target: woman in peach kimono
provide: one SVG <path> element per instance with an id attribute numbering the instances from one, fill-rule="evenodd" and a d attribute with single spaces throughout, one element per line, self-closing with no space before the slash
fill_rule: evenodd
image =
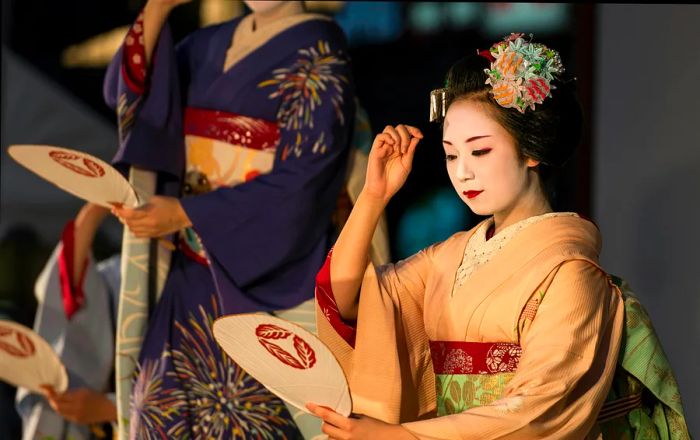
<path id="1" fill-rule="evenodd" d="M 557 52 L 514 34 L 487 50 L 458 62 L 448 71 L 446 88 L 433 92 L 432 101 L 444 110 L 432 116 L 443 117 L 443 142 L 447 171 L 458 196 L 478 215 L 490 216 L 468 232 L 461 232 L 400 262 L 379 267 L 367 263 L 372 228 L 390 199 L 402 186 L 410 172 L 414 151 L 423 134 L 416 128 L 404 125 L 389 126 L 374 139 L 365 185 L 342 232 L 317 277 L 317 323 L 320 336 L 342 364 L 352 395 L 354 416 L 347 418 L 310 402 L 307 407 L 324 421 L 323 429 L 331 438 L 452 439 L 556 438 L 579 439 L 601 437 L 598 418 L 612 384 L 622 340 L 625 315 L 622 293 L 598 263 L 602 237 L 594 224 L 574 213 L 553 212 L 549 188 L 553 170 L 569 159 L 580 137 L 582 114 L 570 83 L 563 80 L 563 69 Z M 625 415 L 637 404 L 627 402 L 607 412 L 612 416 Z"/>

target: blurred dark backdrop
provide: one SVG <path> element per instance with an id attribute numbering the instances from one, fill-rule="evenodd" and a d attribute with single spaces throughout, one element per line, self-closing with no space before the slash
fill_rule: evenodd
<path id="1" fill-rule="evenodd" d="M 566 68 L 575 74 L 586 121 L 583 140 L 574 159 L 568 165 L 558 189 L 558 209 L 578 212 L 598 222 L 605 240 L 602 261 L 607 269 L 628 279 L 650 311 L 680 383 L 691 429 L 697 436 L 700 383 L 696 372 L 700 339 L 700 301 L 695 276 L 700 238 L 694 226 L 700 221 L 700 134 L 697 130 L 699 90 L 695 85 L 700 74 L 700 58 L 696 57 L 700 8 L 692 5 L 610 5 L 542 3 L 377 2 L 308 1 L 308 9 L 334 16 L 348 36 L 359 97 L 376 133 L 388 124 L 407 123 L 420 127 L 426 136 L 414 160 L 414 169 L 405 186 L 386 208 L 393 259 L 401 258 L 480 221 L 455 196 L 445 172 L 438 127 L 428 123 L 428 94 L 442 84 L 447 67 L 464 55 L 487 47 L 511 32 L 533 33 L 536 40 L 559 50 Z M 141 0 L 2 0 L 2 163 L 0 211 L 0 315 L 30 325 L 34 314 L 33 282 L 56 242 L 66 221 L 76 213 L 81 203 L 13 164 L 4 151 L 12 143 L 48 143 L 79 149 L 109 160 L 116 147 L 116 121 L 101 99 L 105 64 L 145 2 Z M 199 27 L 247 12 L 239 0 L 195 0 L 174 10 L 170 20 L 176 40 Z M 121 228 L 114 220 L 103 227 L 96 252 L 98 259 L 118 250 Z M 0 418 L 7 423 L 0 430 L 0 438 L 15 438 L 17 423 L 7 399 L 0 402 Z M 4 397 L 13 391 L 1 383 Z"/>

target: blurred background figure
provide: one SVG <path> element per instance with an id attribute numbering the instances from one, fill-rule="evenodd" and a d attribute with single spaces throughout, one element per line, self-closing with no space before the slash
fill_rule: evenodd
<path id="1" fill-rule="evenodd" d="M 37 279 L 35 286 L 35 295 L 38 305 L 33 329 L 50 344 L 65 366 L 69 380 L 69 389 L 61 394 L 48 387 L 44 395 L 35 394 L 21 387 L 17 393 L 17 407 L 22 418 L 23 431 L 21 439 L 69 438 L 77 440 L 111 437 L 111 423 L 116 422 L 116 408 L 114 402 L 114 349 L 117 296 L 119 292 L 120 257 L 116 246 L 108 241 L 103 234 L 97 234 L 109 210 L 87 202 L 73 219 L 65 224 L 60 240 Z"/>
<path id="2" fill-rule="evenodd" d="M 273 395 L 224 353 L 213 338 L 212 324 L 221 315 L 287 310 L 313 307 L 313 278 L 336 235 L 330 219 L 344 182 L 355 123 L 356 97 L 345 36 L 335 22 L 327 16 L 307 13 L 301 1 L 245 1 L 252 12 L 216 25 L 194 30 L 179 42 L 173 40 L 168 18 L 175 9 L 189 0 L 147 0 L 107 70 L 104 89 L 106 103 L 115 110 L 119 126 L 119 148 L 113 163 L 129 175 L 144 204 L 138 208 L 115 206 L 112 211 L 124 224 L 122 281 L 117 328 L 116 389 L 120 439 L 156 436 L 228 438 L 232 436 L 298 438 L 303 430 L 301 423 L 278 396 Z M 170 263 L 152 257 L 175 232 Z"/>
<path id="3" fill-rule="evenodd" d="M 450 187 L 442 167 L 439 131 L 425 123 L 428 110 L 423 97 L 442 84 L 440 75 L 469 48 L 483 47 L 511 32 L 532 32 L 545 44 L 559 48 L 566 65 L 575 71 L 586 120 L 583 142 L 564 174 L 571 177 L 558 188 L 558 209 L 575 211 L 596 221 L 605 239 L 601 261 L 611 272 L 627 279 L 649 311 L 677 377 L 686 408 L 691 435 L 700 436 L 700 416 L 691 410 L 700 406 L 700 379 L 695 372 L 700 353 L 687 347 L 700 346 L 700 303 L 695 275 L 700 232 L 689 226 L 700 222 L 700 172 L 700 132 L 695 129 L 700 88 L 690 86 L 700 77 L 700 60 L 686 55 L 697 52 L 699 7 L 695 5 L 579 5 L 558 3 L 374 2 L 306 2 L 308 10 L 333 16 L 348 37 L 358 95 L 375 133 L 391 122 L 402 121 L 419 127 L 426 136 L 416 155 L 414 168 L 404 190 L 398 193 L 386 209 L 392 260 L 405 257 L 422 247 L 481 220 L 443 196 Z M 144 2 L 137 0 L 50 2 L 46 0 L 2 1 L 3 68 L 2 101 L 2 149 L 13 143 L 45 143 L 77 148 L 106 159 L 112 158 L 117 144 L 115 123 L 111 112 L 102 102 L 102 80 L 107 64 Z M 3 155 L 1 176 L 0 236 L 22 221 L 35 229 L 40 244 L 54 243 L 66 221 L 82 203 L 30 174 Z M 174 11 L 171 21 L 175 41 L 201 26 L 230 19 L 247 11 L 244 3 L 236 0 L 194 0 Z M 117 242 L 121 231 L 117 222 L 105 222 L 105 234 Z M 420 60 L 408 74 L 398 76 L 394 66 L 416 59 Z M 51 248 L 43 244 L 44 254 L 47 259 Z"/>
<path id="4" fill-rule="evenodd" d="M 36 308 L 36 301 L 33 294 L 33 285 L 44 261 L 50 251 L 42 242 L 38 233 L 31 225 L 18 223 L 7 229 L 0 240 L 0 319 L 6 319 L 16 321 L 28 327 L 32 326 L 34 312 Z M 16 388 L 0 380 L 0 418 L 4 421 L 0 425 L 0 438 L 15 439 L 20 437 L 22 431 L 20 419 L 15 409 L 15 398 Z"/>

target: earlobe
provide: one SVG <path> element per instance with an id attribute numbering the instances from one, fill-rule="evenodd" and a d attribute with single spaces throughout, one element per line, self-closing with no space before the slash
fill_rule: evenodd
<path id="1" fill-rule="evenodd" d="M 537 167 L 540 163 L 541 162 L 531 158 L 527 158 L 526 160 L 526 164 L 528 168 L 532 168 Z"/>

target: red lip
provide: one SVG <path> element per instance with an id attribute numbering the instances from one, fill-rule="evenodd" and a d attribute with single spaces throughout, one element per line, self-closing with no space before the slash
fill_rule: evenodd
<path id="1" fill-rule="evenodd" d="M 476 197 L 483 192 L 483 190 L 477 191 L 471 190 L 473 191 L 464 191 L 463 194 L 465 195 L 470 199 L 472 199 Z"/>

